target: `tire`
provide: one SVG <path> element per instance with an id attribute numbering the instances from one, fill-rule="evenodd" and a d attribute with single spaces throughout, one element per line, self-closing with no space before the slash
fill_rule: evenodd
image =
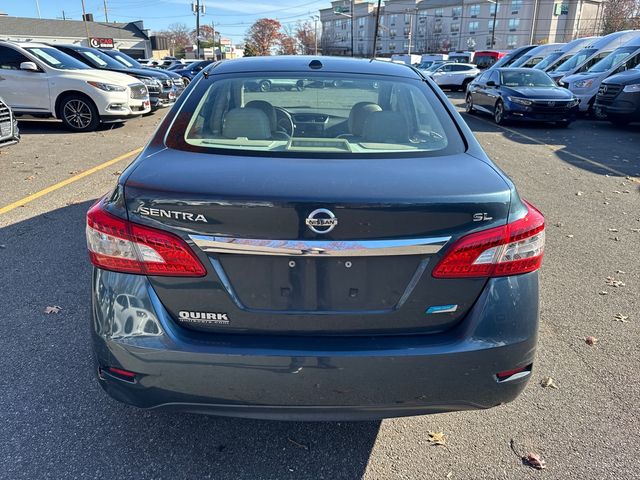
<path id="1" fill-rule="evenodd" d="M 465 110 L 467 114 L 474 114 L 475 112 L 475 108 L 473 107 L 473 103 L 472 96 L 469 94 L 466 95 L 465 104 Z"/>
<path id="2" fill-rule="evenodd" d="M 296 90 L 300 92 L 304 90 L 304 84 L 302 80 L 299 80 L 296 84 Z"/>
<path id="3" fill-rule="evenodd" d="M 190 83 L 190 79 L 187 77 L 182 77 L 183 83 L 185 87 Z"/>
<path id="4" fill-rule="evenodd" d="M 76 132 L 86 132 L 96 130 L 100 122 L 98 111 L 91 99 L 83 95 L 73 94 L 64 97 L 60 102 L 58 109 L 58 115 L 67 129 Z"/>
<path id="5" fill-rule="evenodd" d="M 463 82 L 462 86 L 462 90 L 465 92 L 466 92 L 469 84 L 471 83 L 472 79 L 465 79 Z"/>
<path id="6" fill-rule="evenodd" d="M 264 80 L 259 83 L 259 90 L 262 92 L 267 92 L 271 90 L 271 82 L 268 80 Z"/>
<path id="7" fill-rule="evenodd" d="M 502 101 L 498 100 L 494 108 L 494 120 L 497 125 L 503 125 L 507 122 L 505 122 L 504 113 L 504 105 Z"/>

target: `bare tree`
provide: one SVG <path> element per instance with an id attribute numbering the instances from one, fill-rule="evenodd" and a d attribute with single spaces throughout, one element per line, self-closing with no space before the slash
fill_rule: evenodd
<path id="1" fill-rule="evenodd" d="M 306 21 L 304 22 L 298 22 L 295 31 L 295 36 L 300 45 L 303 54 L 308 55 L 315 53 L 316 37 L 316 32 L 313 23 Z"/>
<path id="2" fill-rule="evenodd" d="M 256 21 L 247 32 L 245 39 L 246 44 L 251 44 L 254 49 L 256 55 L 261 56 L 271 55 L 271 49 L 277 45 L 281 35 L 279 31 L 281 27 L 281 23 L 273 19 L 263 18 Z"/>
<path id="3" fill-rule="evenodd" d="M 167 29 L 156 33 L 160 36 L 163 36 L 167 38 L 171 47 L 170 49 L 173 54 L 177 51 L 183 51 L 186 46 L 192 44 L 191 39 L 191 30 L 183 23 L 174 23 L 169 25 Z"/>
<path id="4" fill-rule="evenodd" d="M 618 31 L 636 28 L 640 28 L 640 0 L 607 0 L 605 3 L 602 20 L 602 34 L 604 35 Z"/>

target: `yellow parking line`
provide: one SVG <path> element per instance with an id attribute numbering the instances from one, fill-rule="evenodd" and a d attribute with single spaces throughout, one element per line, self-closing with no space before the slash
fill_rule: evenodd
<path id="1" fill-rule="evenodd" d="M 640 178 L 633 177 L 623 172 L 596 161 L 587 158 L 580 155 L 569 152 L 565 150 L 563 153 L 577 159 L 588 163 L 620 176 L 624 177 L 633 182 L 640 184 Z M 513 134 L 519 136 L 537 144 L 545 146 L 549 146 L 547 143 L 506 127 L 498 125 L 493 122 L 477 116 L 471 116 L 471 117 Z M 556 152 L 553 148 L 549 148 L 553 151 Z M 465 115 L 469 115 L 467 113 L 463 112 Z"/>
<path id="2" fill-rule="evenodd" d="M 89 169 L 62 181 L 12 203 L 4 207 L 0 208 L 0 215 L 4 214 L 33 201 L 43 196 L 55 191 L 79 180 L 90 175 L 106 168 L 139 153 L 142 151 L 142 147 L 140 147 Z"/>

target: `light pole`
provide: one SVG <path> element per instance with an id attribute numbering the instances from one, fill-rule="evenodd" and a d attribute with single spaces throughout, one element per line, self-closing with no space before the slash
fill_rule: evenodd
<path id="1" fill-rule="evenodd" d="M 499 7 L 498 1 L 500 0 L 488 0 L 489 2 L 490 3 L 495 4 L 495 9 L 494 13 L 492 29 L 491 42 L 491 48 L 494 48 L 495 44 L 495 36 L 496 20 L 498 12 L 498 5 Z"/>
<path id="2" fill-rule="evenodd" d="M 314 43 L 315 41 L 314 55 L 318 55 L 318 36 L 317 23 L 319 19 L 320 18 L 316 15 L 312 16 L 312 18 L 314 21 Z"/>

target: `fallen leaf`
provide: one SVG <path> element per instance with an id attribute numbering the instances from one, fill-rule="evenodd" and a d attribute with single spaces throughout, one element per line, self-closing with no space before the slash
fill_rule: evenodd
<path id="1" fill-rule="evenodd" d="M 618 313 L 614 316 L 614 320 L 623 323 L 628 323 L 628 319 L 629 317 L 628 315 L 624 315 L 620 313 Z"/>
<path id="2" fill-rule="evenodd" d="M 546 468 L 546 463 L 544 459 L 538 454 L 534 452 L 530 452 L 522 457 L 523 462 L 532 468 L 540 470 Z"/>
<path id="3" fill-rule="evenodd" d="M 616 274 L 624 274 L 627 272 L 620 270 L 616 270 Z"/>
<path id="4" fill-rule="evenodd" d="M 554 382 L 554 380 L 550 377 L 545 377 L 540 383 L 543 388 L 547 388 L 558 389 L 558 387 Z"/>
<path id="5" fill-rule="evenodd" d="M 605 281 L 607 285 L 612 286 L 616 288 L 621 287 L 627 285 L 625 283 L 619 280 L 616 280 L 614 277 L 608 276 Z"/>
<path id="6" fill-rule="evenodd" d="M 48 306 L 44 309 L 44 313 L 47 314 L 56 314 L 58 313 L 63 309 L 59 306 Z"/>
<path id="7" fill-rule="evenodd" d="M 585 338 L 586 345 L 593 346 L 596 344 L 597 344 L 598 340 L 596 337 L 592 336 L 589 336 Z"/>
<path id="8" fill-rule="evenodd" d="M 616 241 L 620 241 L 620 238 L 616 236 L 617 237 L 610 237 L 610 239 Z"/>
<path id="9" fill-rule="evenodd" d="M 567 238 L 574 238 L 574 235 L 570 234 L 566 235 Z"/>
<path id="10" fill-rule="evenodd" d="M 290 438 L 287 439 L 293 444 L 300 448 L 307 450 L 309 450 L 309 446 L 304 444 L 302 444 Z"/>
<path id="11" fill-rule="evenodd" d="M 435 432 L 429 431 L 428 434 L 428 441 L 434 445 L 444 445 L 446 442 L 445 436 L 443 432 Z"/>
<path id="12" fill-rule="evenodd" d="M 636 233 L 640 233 L 640 228 L 632 228 L 631 231 Z"/>
<path id="13" fill-rule="evenodd" d="M 584 192 L 580 191 L 579 191 L 575 193 L 576 196 L 580 196 L 583 195 Z"/>
<path id="14" fill-rule="evenodd" d="M 608 295 L 608 292 L 603 290 L 603 291 L 598 292 L 600 296 L 601 295 Z"/>
<path id="15" fill-rule="evenodd" d="M 554 225 L 557 227 L 562 227 L 563 225 L 563 223 L 559 222 L 558 222 Z"/>
<path id="16" fill-rule="evenodd" d="M 448 472 L 445 478 L 448 479 L 452 478 L 453 472 L 449 471 L 451 472 Z"/>
<path id="17" fill-rule="evenodd" d="M 75 175 L 79 173 L 79 171 L 75 170 L 71 171 L 68 173 L 71 175 Z"/>
<path id="18" fill-rule="evenodd" d="M 608 231 L 611 232 L 618 232 L 618 229 L 616 228 L 608 228 Z"/>

